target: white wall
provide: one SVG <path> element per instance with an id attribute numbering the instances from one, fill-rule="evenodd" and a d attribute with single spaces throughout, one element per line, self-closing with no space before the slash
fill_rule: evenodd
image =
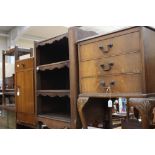
<path id="1" fill-rule="evenodd" d="M 17 46 L 24 48 L 34 48 L 34 41 L 32 40 L 19 39 L 16 43 Z"/>

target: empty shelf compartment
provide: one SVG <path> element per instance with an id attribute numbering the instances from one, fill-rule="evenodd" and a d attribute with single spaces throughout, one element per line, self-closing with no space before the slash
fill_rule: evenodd
<path id="1" fill-rule="evenodd" d="M 45 44 L 46 45 L 38 46 L 36 50 L 37 50 L 37 58 L 38 56 L 37 62 L 37 66 L 39 65 L 50 64 L 48 63 L 53 63 L 61 61 L 69 60 L 69 51 L 68 38 L 65 36 L 59 40 L 55 40 L 54 42 Z"/>
<path id="2" fill-rule="evenodd" d="M 60 69 L 57 69 L 57 68 L 53 70 L 39 71 L 37 73 L 38 81 L 37 79 L 38 85 L 37 83 L 38 88 L 36 89 L 41 90 L 56 90 L 63 89 L 65 90 L 70 88 L 69 77 L 69 69 L 68 67 L 64 67 Z"/>
<path id="3" fill-rule="evenodd" d="M 66 96 L 64 97 L 55 97 L 43 96 L 39 96 L 37 97 L 38 103 L 38 112 L 37 110 L 39 117 L 40 115 L 48 117 L 54 117 L 52 116 L 56 115 L 63 118 L 63 117 L 66 118 L 64 117 L 70 118 L 70 98 Z"/>

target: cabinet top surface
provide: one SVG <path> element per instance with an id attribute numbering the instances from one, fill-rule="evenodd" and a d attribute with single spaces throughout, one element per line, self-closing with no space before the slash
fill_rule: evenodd
<path id="1" fill-rule="evenodd" d="M 149 26 L 131 26 L 129 27 L 124 28 L 117 30 L 119 29 L 106 33 L 99 34 L 97 35 L 93 35 L 93 36 L 78 40 L 77 41 L 76 43 L 81 43 L 81 42 L 93 39 L 104 36 L 111 34 L 117 33 L 123 31 L 132 29 L 136 28 L 140 28 L 145 27 L 150 29 L 154 31 L 155 31 L 155 29 L 153 27 Z"/>

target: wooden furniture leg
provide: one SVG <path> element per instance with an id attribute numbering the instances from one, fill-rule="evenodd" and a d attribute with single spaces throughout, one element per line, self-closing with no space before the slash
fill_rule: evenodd
<path id="1" fill-rule="evenodd" d="M 153 118 L 150 116 L 154 114 L 153 109 L 154 111 L 155 105 L 155 98 L 130 98 L 129 101 L 129 107 L 133 107 L 137 109 L 139 112 L 142 118 L 142 127 L 145 129 L 149 129 L 150 127 L 151 122 L 150 124 L 151 120 L 153 124 Z"/>
<path id="2" fill-rule="evenodd" d="M 130 108 L 129 107 L 129 98 L 127 98 L 127 119 L 129 119 Z"/>
<path id="3" fill-rule="evenodd" d="M 85 118 L 84 111 L 83 111 L 85 106 L 89 99 L 88 97 L 79 97 L 78 99 L 78 103 L 77 104 L 78 110 L 82 124 L 82 127 L 85 129 L 89 128 L 88 127 L 87 123 Z"/>

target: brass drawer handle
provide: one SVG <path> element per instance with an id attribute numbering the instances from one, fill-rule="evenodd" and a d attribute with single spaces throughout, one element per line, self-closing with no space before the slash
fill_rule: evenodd
<path id="1" fill-rule="evenodd" d="M 110 85 L 110 87 L 114 86 L 116 82 L 113 80 L 112 80 L 109 85 Z"/>
<path id="2" fill-rule="evenodd" d="M 106 87 L 106 85 L 105 81 L 100 81 L 100 85 L 103 87 Z"/>
<path id="3" fill-rule="evenodd" d="M 113 46 L 113 44 L 111 44 L 105 45 L 105 46 L 100 44 L 99 47 L 100 50 L 104 53 L 108 53 L 109 51 Z"/>
<path id="4" fill-rule="evenodd" d="M 105 88 L 111 87 L 110 88 L 114 86 L 116 83 L 113 79 L 109 84 L 109 86 L 106 86 L 106 85 L 105 81 L 101 80 L 103 81 L 100 81 L 100 86 L 104 87 Z"/>
<path id="5" fill-rule="evenodd" d="M 115 64 L 111 62 L 112 63 L 102 64 L 100 65 L 103 70 L 106 71 L 110 71 L 111 70 L 113 65 Z"/>

